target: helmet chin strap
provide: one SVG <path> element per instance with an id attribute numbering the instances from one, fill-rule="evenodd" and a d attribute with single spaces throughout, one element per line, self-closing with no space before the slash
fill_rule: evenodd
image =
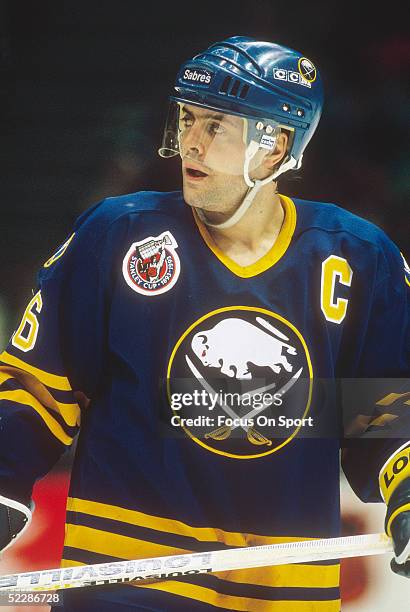
<path id="1" fill-rule="evenodd" d="M 301 167 L 302 159 L 302 155 L 298 161 L 292 156 L 285 162 L 271 175 L 261 180 L 256 179 L 252 180 L 249 176 L 249 166 L 251 161 L 260 148 L 256 141 L 252 140 L 248 146 L 245 153 L 244 169 L 243 173 L 244 179 L 249 188 L 242 202 L 233 214 L 228 219 L 221 223 L 211 223 L 206 217 L 204 213 L 201 209 L 195 209 L 201 221 L 205 223 L 207 226 L 219 229 L 226 229 L 232 227 L 240 221 L 251 205 L 260 188 L 272 181 L 284 172 L 288 170 Z"/>

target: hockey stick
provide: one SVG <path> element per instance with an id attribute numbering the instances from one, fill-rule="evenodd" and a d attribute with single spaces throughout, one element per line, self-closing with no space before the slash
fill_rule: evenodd
<path id="1" fill-rule="evenodd" d="M 363 556 L 393 552 L 391 540 L 384 534 L 372 534 L 335 538 L 314 540 L 241 548 L 232 548 L 224 550 L 152 558 L 54 569 L 0 576 L 0 592 L 21 590 L 28 591 L 45 591 L 81 587 L 88 587 L 106 584 L 174 579 L 183 576 L 268 566 L 337 559 L 354 556 Z"/>

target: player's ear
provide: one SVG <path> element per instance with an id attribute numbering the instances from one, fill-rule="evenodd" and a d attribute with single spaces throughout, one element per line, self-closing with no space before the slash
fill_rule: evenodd
<path id="1" fill-rule="evenodd" d="M 276 144 L 274 150 L 264 157 L 263 164 L 269 170 L 274 168 L 278 163 L 282 161 L 286 154 L 288 145 L 288 135 L 283 129 L 277 137 Z"/>

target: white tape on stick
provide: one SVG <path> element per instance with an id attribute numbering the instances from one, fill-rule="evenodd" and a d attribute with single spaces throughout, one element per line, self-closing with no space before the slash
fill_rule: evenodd
<path id="1" fill-rule="evenodd" d="M 355 556 L 363 556 L 388 553 L 393 551 L 391 540 L 384 534 L 371 534 L 336 538 L 313 540 L 243 548 L 233 548 L 225 550 L 141 559 L 54 569 L 18 574 L 0 576 L 0 592 L 21 590 L 28 591 L 46 591 L 79 587 L 89 587 L 106 584 L 173 579 L 200 573 L 209 573 L 239 569 L 337 559 Z"/>

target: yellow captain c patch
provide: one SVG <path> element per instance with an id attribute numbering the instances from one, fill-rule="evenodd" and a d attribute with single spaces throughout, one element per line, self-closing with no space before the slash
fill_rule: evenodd
<path id="1" fill-rule="evenodd" d="M 353 272 L 347 260 L 341 257 L 334 255 L 330 255 L 326 260 L 322 262 L 321 289 L 321 309 L 325 316 L 326 320 L 335 323 L 340 324 L 346 316 L 348 304 L 348 300 L 340 297 L 335 297 L 336 291 L 336 280 L 343 285 L 350 287 L 352 282 Z"/>

